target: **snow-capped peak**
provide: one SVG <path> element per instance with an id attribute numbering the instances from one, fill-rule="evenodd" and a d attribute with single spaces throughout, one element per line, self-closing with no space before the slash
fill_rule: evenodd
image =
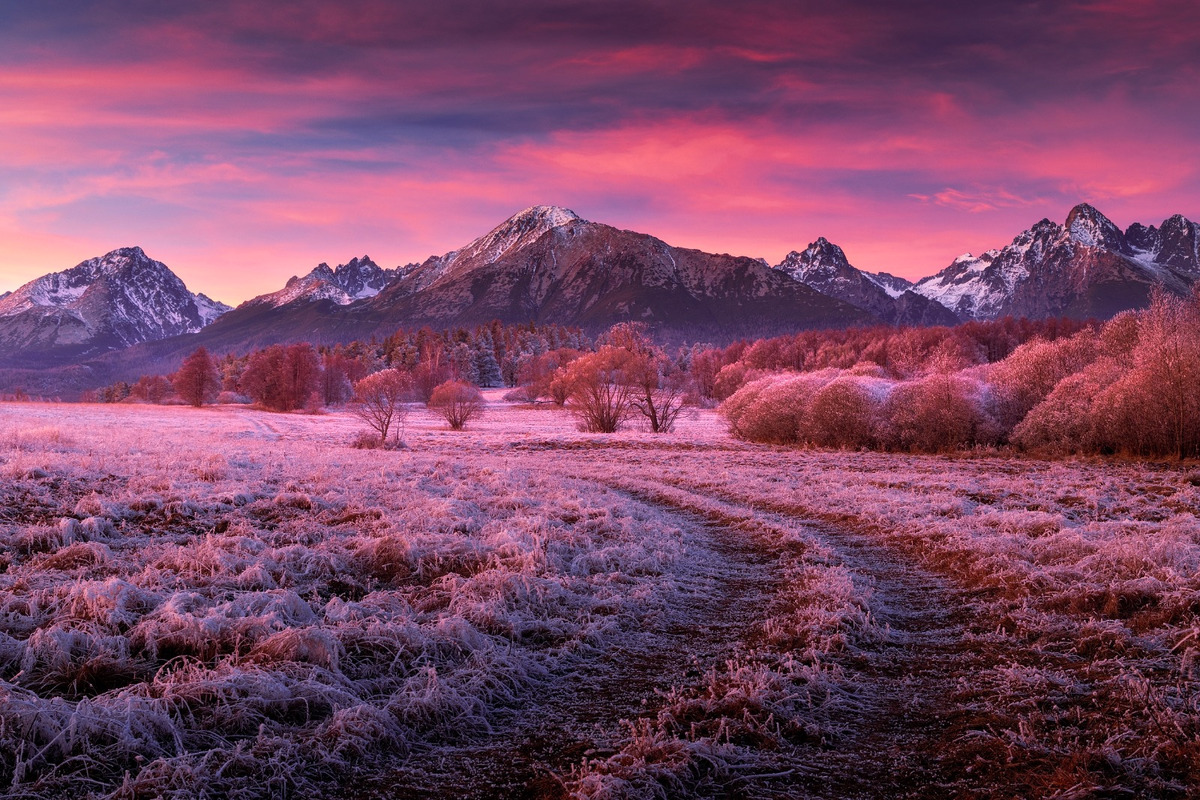
<path id="1" fill-rule="evenodd" d="M 1083 203 L 1074 207 L 1068 215 L 1065 226 L 1071 239 L 1083 245 L 1121 252 L 1127 249 L 1124 234 L 1111 220 L 1089 204 Z"/>
<path id="2" fill-rule="evenodd" d="M 830 281 L 847 275 L 854 268 L 849 265 L 843 250 L 823 237 L 819 237 L 815 242 L 810 243 L 803 252 L 793 251 L 788 254 L 778 268 L 804 283 L 809 284 L 820 281 Z"/>
<path id="3" fill-rule="evenodd" d="M 355 301 L 375 296 L 400 274 L 398 269 L 383 269 L 373 262 L 368 255 L 351 259 L 348 263 L 332 267 L 323 262 L 302 277 L 294 276 L 287 281 L 284 288 L 273 293 L 259 296 L 251 300 L 250 304 L 279 307 L 302 299 L 310 302 L 327 299 L 339 305 L 346 305 Z"/>
<path id="4" fill-rule="evenodd" d="M 148 257 L 141 247 L 117 248 L 102 256 L 85 261 L 69 269 L 45 275 L 24 285 L 0 301 L 0 318 L 53 316 L 59 320 L 63 311 L 75 321 L 71 335 L 78 344 L 101 336 L 96 345 L 121 346 L 197 331 L 230 308 L 201 295 L 194 295 L 166 265 Z M 62 343 L 51 335 L 50 341 Z"/>
<path id="5" fill-rule="evenodd" d="M 482 258 L 491 261 L 506 253 L 520 249 L 536 241 L 548 231 L 584 220 L 571 210 L 555 206 L 540 205 L 525 209 L 502 223 L 491 231 L 452 255 L 454 261 Z"/>

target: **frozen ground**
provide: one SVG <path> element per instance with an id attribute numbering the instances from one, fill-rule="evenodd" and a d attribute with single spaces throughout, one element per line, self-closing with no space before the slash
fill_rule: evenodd
<path id="1" fill-rule="evenodd" d="M 1200 472 L 1184 467 L 799 451 L 737 442 L 710 411 L 681 421 L 677 434 L 582 435 L 562 410 L 503 405 L 494 397 L 486 417 L 457 434 L 420 408 L 409 414 L 404 451 L 361 451 L 347 446 L 361 425 L 349 415 L 279 415 L 244 409 L 0 404 L 0 789 L 7 797 L 559 797 L 833 797 L 1190 796 L 1200 771 L 1200 526 Z"/>

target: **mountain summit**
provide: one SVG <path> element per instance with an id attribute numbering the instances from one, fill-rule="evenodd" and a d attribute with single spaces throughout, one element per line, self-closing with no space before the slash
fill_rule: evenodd
<path id="1" fill-rule="evenodd" d="M 69 269 L 39 277 L 0 299 L 0 348 L 12 353 L 18 360 L 39 365 L 78 355 L 126 347 L 138 343 L 199 331 L 230 307 L 189 291 L 181 280 L 162 263 L 149 258 L 140 247 L 126 247 L 83 262 Z"/>
<path id="2" fill-rule="evenodd" d="M 856 268 L 850 264 L 841 248 L 821 236 L 802 252 L 792 251 L 776 268 L 823 294 L 849 303 L 874 315 L 883 322 L 900 325 L 954 325 L 959 321 L 956 315 L 936 301 L 913 292 L 911 283 L 886 273 L 874 274 Z"/>
<path id="3" fill-rule="evenodd" d="M 937 274 L 917 282 L 915 291 L 952 309 L 965 319 L 991 319 L 1006 316 L 1040 318 L 1059 316 L 1108 318 L 1123 310 L 1144 307 L 1155 287 L 1183 295 L 1200 276 L 1200 237 L 1197 225 L 1177 214 L 1158 227 L 1133 224 L 1124 232 L 1091 205 L 1081 203 L 1071 210 L 1062 226 L 1045 218 L 1014 238 L 1010 245 L 975 256 L 968 253 Z"/>
<path id="4" fill-rule="evenodd" d="M 383 269 L 365 255 L 333 268 L 323 262 L 302 277 L 294 276 L 288 280 L 283 289 L 253 298 L 246 304 L 276 307 L 299 301 L 313 301 L 327 299 L 339 305 L 344 305 L 373 296 L 384 288 L 400 274 L 400 269 Z"/>
<path id="5" fill-rule="evenodd" d="M 468 325 L 496 319 L 508 322 L 552 322 L 596 332 L 623 320 L 641 321 L 668 337 L 679 338 L 766 334 L 822 325 L 836 326 L 874 321 L 868 313 L 837 299 L 826 296 L 755 259 L 712 254 L 672 246 L 652 236 L 585 220 L 570 210 L 552 206 L 537 206 L 520 212 L 463 248 L 426 262 L 366 303 L 366 311 L 379 318 L 406 320 L 411 325 Z"/>
<path id="6" fill-rule="evenodd" d="M 497 319 L 509 323 L 535 322 L 577 326 L 594 333 L 622 321 L 642 321 L 667 338 L 720 340 L 793 331 L 804 328 L 874 323 L 880 321 L 869 312 L 819 292 L 757 260 L 673 247 L 654 237 L 585 220 L 567 208 L 536 206 L 523 210 L 461 248 L 403 268 L 379 294 L 347 304 L 301 301 L 322 299 L 320 295 L 301 296 L 298 283 L 258 300 L 288 296 L 288 302 L 245 303 L 205 331 L 199 338 L 217 349 L 302 339 L 325 342 L 392 333 L 397 328 L 469 326 Z"/>

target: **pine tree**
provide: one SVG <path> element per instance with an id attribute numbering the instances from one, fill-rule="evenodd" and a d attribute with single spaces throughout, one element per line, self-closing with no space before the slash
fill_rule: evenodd
<path id="1" fill-rule="evenodd" d="M 491 332 L 485 328 L 481 333 L 474 346 L 472 356 L 474 371 L 473 382 L 482 387 L 500 386 L 503 382 L 503 376 L 496 358 L 493 338 Z"/>

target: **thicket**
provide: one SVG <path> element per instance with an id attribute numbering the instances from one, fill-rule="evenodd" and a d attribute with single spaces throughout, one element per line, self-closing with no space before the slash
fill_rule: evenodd
<path id="1" fill-rule="evenodd" d="M 1200 294 L 1183 299 L 1165 293 L 1156 295 L 1148 309 L 1122 314 L 1103 324 L 1050 326 L 991 364 L 969 328 L 899 331 L 873 342 L 882 363 L 865 358 L 848 367 L 816 357 L 814 370 L 770 371 L 766 365 L 778 365 L 798 340 L 759 342 L 742 349 L 737 360 L 710 371 L 716 391 L 737 385 L 720 408 L 734 435 L 750 441 L 840 448 L 938 452 L 1007 444 L 1047 454 L 1094 454 L 1181 458 L 1200 457 L 1200 304 Z M 839 349 L 847 358 L 870 351 L 868 338 L 849 335 L 840 345 L 823 347 L 826 353 Z"/>
<path id="2" fill-rule="evenodd" d="M 416 331 L 399 331 L 384 339 L 317 347 L 310 344 L 275 345 L 247 353 L 207 356 L 217 372 L 215 393 L 210 382 L 204 386 L 202 402 L 254 402 L 272 410 L 288 411 L 306 407 L 341 406 L 354 401 L 354 386 L 366 376 L 385 369 L 399 369 L 411 377 L 414 399 L 428 403 L 435 387 L 451 379 L 481 387 L 502 386 L 516 387 L 531 363 L 547 352 L 579 352 L 592 344 L 579 330 L 553 325 L 505 325 L 495 322 L 487 325 L 436 332 L 426 326 Z M 192 402 L 196 395 L 179 382 L 182 375 L 194 376 L 186 366 L 174 375 L 145 375 L 133 384 L 123 381 L 82 394 L 85 402 Z M 190 354 L 185 364 L 198 355 Z"/>

